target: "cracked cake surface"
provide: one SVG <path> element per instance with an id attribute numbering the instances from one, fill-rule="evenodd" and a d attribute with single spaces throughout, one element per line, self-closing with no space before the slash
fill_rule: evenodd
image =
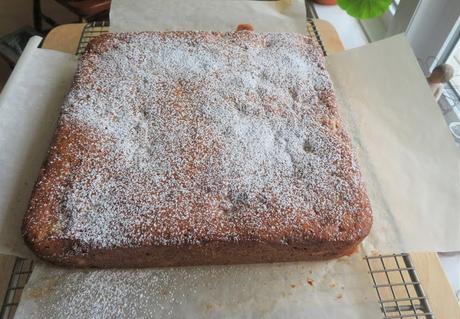
<path id="1" fill-rule="evenodd" d="M 372 221 L 370 206 L 351 147 L 351 142 L 341 123 L 332 86 L 320 48 L 308 37 L 285 33 L 259 33 L 244 31 L 227 33 L 209 32 L 152 32 L 105 34 L 91 41 L 81 58 L 74 82 L 63 106 L 53 142 L 35 187 L 23 227 L 24 239 L 39 257 L 58 264 L 81 267 L 135 267 L 292 261 L 331 258 L 350 253 L 369 232 Z"/>

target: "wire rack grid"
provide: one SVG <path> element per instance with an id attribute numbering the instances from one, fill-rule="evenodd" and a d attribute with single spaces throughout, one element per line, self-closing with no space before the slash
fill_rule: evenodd
<path id="1" fill-rule="evenodd" d="M 321 39 L 319 31 L 314 21 L 314 19 L 307 18 L 307 33 L 311 38 L 315 40 L 320 47 L 324 56 L 328 56 L 326 48 L 322 40 Z"/>
<path id="2" fill-rule="evenodd" d="M 381 310 L 385 319 L 408 318 L 417 318 L 435 319 L 426 295 L 424 291 L 412 262 L 409 254 L 405 253 L 388 255 L 368 256 L 364 257 L 368 267 L 379 302 Z"/>
<path id="3" fill-rule="evenodd" d="M 81 55 L 84 51 L 87 45 L 90 41 L 92 39 L 100 35 L 108 32 L 109 30 L 109 22 L 107 21 L 96 21 L 86 24 L 85 26 L 82 33 L 77 50 L 76 55 Z"/>
<path id="4" fill-rule="evenodd" d="M 18 305 L 21 297 L 22 292 L 32 272 L 33 266 L 33 261 L 21 258 L 16 258 L 16 259 L 5 296 L 0 312 L 0 319 L 13 319 Z"/>

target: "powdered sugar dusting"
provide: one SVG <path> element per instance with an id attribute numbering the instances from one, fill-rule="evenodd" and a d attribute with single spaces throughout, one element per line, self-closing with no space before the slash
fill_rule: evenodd
<path id="1" fill-rule="evenodd" d="M 124 246 L 197 244 L 214 240 L 265 240 L 286 242 L 296 238 L 333 238 L 344 241 L 351 234 L 339 231 L 349 226 L 343 216 L 358 213 L 363 194 L 359 173 L 351 153 L 349 140 L 340 125 L 331 84 L 320 51 L 309 38 L 292 34 L 239 32 L 235 33 L 173 32 L 157 33 L 110 34 L 99 40 L 83 55 L 74 86 L 67 99 L 60 122 L 86 134 L 88 140 L 75 146 L 73 156 L 80 164 L 72 169 L 71 183 L 56 186 L 55 192 L 60 195 L 61 211 L 60 219 L 54 230 L 56 237 L 76 240 L 86 247 L 109 248 Z"/>
<path id="2" fill-rule="evenodd" d="M 21 297 L 21 302 L 15 317 L 19 319 L 108 318 L 256 318 L 264 317 L 279 318 L 304 318 L 306 312 L 314 318 L 326 318 L 332 314 L 326 311 L 331 304 L 324 301 L 334 301 L 338 292 L 343 293 L 348 302 L 344 305 L 361 310 L 366 303 L 365 297 L 372 293 L 366 274 L 366 266 L 358 256 L 325 262 L 249 265 L 139 269 L 81 270 L 60 268 L 40 263 L 35 264 L 33 273 Z M 370 301 L 372 312 L 354 313 L 346 318 L 369 318 L 368 313 L 379 313 L 379 309 Z M 308 284 L 307 279 L 314 280 L 314 289 Z M 330 288 L 331 282 L 337 283 L 335 288 Z M 343 312 L 343 302 L 339 311 Z"/>

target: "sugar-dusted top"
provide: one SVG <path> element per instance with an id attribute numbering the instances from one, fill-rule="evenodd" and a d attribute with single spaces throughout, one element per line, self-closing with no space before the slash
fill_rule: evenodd
<path id="1" fill-rule="evenodd" d="M 64 105 L 56 139 L 50 154 L 49 165 L 55 166 L 53 184 L 48 186 L 48 200 L 35 203 L 43 210 L 58 211 L 50 231 L 55 238 L 75 240 L 86 246 L 95 248 L 132 247 L 144 245 L 173 245 L 196 244 L 212 241 L 277 241 L 288 244 L 294 240 L 318 240 L 347 241 L 362 236 L 369 226 L 359 227 L 363 216 L 370 216 L 369 206 L 352 153 L 349 139 L 342 128 L 336 107 L 334 94 L 320 50 L 310 38 L 295 34 L 238 32 L 225 33 L 193 32 L 144 32 L 104 35 L 93 41 L 81 59 L 73 87 Z M 37 187 L 51 178 L 45 173 Z"/>

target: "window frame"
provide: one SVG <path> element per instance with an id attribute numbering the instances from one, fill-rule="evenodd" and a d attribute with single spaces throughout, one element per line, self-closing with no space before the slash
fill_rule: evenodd
<path id="1" fill-rule="evenodd" d="M 442 64 L 446 63 L 449 58 L 453 53 L 458 43 L 460 51 L 460 16 L 454 26 L 454 29 L 447 39 L 443 47 L 440 51 L 440 55 L 434 60 L 432 64 L 429 68 L 430 72 L 433 70 L 436 65 Z M 460 101 L 460 88 L 456 88 L 451 81 L 447 81 L 446 85 L 451 91 L 455 93 L 456 96 L 459 103 L 452 105 L 447 97 L 446 98 L 449 102 L 452 107 L 459 105 Z"/>

